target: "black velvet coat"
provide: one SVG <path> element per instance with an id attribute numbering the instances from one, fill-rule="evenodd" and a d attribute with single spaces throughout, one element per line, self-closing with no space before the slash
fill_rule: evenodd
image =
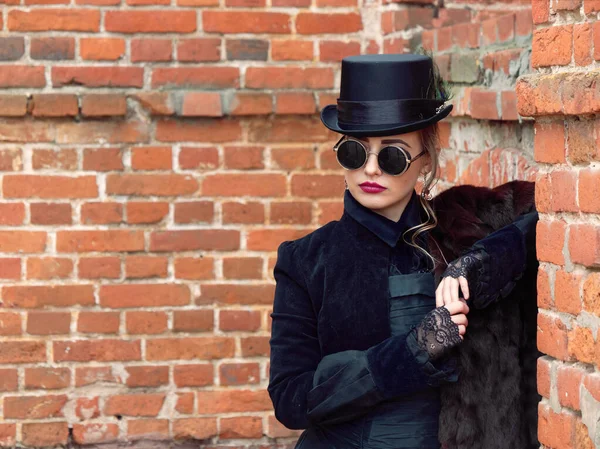
<path id="1" fill-rule="evenodd" d="M 460 379 L 443 384 L 453 376 L 442 367 L 437 371 L 404 339 L 391 337 L 388 290 L 388 271 L 391 249 L 371 232 L 344 213 L 340 220 L 331 222 L 303 238 L 281 243 L 274 272 L 277 281 L 276 295 L 285 295 L 285 301 L 275 301 L 274 312 L 279 324 L 273 326 L 271 342 L 271 370 L 268 390 L 273 402 L 277 419 L 289 428 L 296 429 L 353 419 L 367 412 L 378 402 L 417 390 L 425 384 L 443 386 L 443 407 L 440 423 L 440 440 L 446 448 L 510 447 L 515 448 L 530 448 L 522 435 L 531 434 L 534 418 L 528 414 L 535 399 L 525 387 L 532 373 L 526 369 L 533 367 L 533 383 L 535 387 L 535 359 L 524 355 L 531 352 L 529 328 L 520 309 L 532 310 L 531 303 L 535 304 L 535 264 L 528 264 L 528 274 L 523 276 L 526 256 L 532 257 L 526 246 L 536 239 L 510 226 L 485 248 L 494 256 L 487 259 L 483 282 L 504 289 L 481 300 L 481 313 L 470 311 L 467 335 L 455 357 L 462 365 Z M 476 241 L 512 222 L 516 217 L 533 209 L 533 184 L 514 182 L 495 190 L 468 186 L 455 187 L 442 194 L 433 201 L 439 221 L 438 229 L 430 235 L 429 249 L 452 260 Z M 327 407 L 330 388 L 344 376 L 344 369 L 331 373 L 322 384 L 313 385 L 318 364 L 327 355 L 351 350 L 365 355 L 364 376 L 356 380 L 365 391 L 370 390 L 374 395 L 352 398 L 335 410 Z M 506 380 L 510 395 L 506 391 L 508 403 L 496 396 Z M 486 418 L 493 414 L 500 427 L 486 427 Z M 507 415 L 517 407 L 518 427 Z M 515 433 L 519 445 L 511 445 L 506 432 Z M 503 257 L 517 261 L 509 267 L 498 262 Z M 492 363 L 495 372 L 480 363 Z M 484 384 L 495 386 L 490 390 L 482 390 Z M 437 269 L 437 276 L 445 269 L 443 265 Z"/>

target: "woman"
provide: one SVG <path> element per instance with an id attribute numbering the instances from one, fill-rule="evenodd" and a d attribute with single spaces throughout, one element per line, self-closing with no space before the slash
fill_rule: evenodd
<path id="1" fill-rule="evenodd" d="M 430 56 L 405 54 L 397 55 L 361 55 L 343 59 L 339 102 L 324 108 L 320 117 L 327 127 L 343 135 L 334 147 L 339 162 L 345 169 L 344 216 L 297 240 L 281 243 L 274 271 L 276 283 L 272 320 L 270 380 L 268 389 L 277 419 L 290 429 L 305 429 L 295 448 L 396 448 L 439 449 L 440 386 L 458 381 L 457 359 L 453 348 L 459 347 L 467 332 L 470 307 L 496 300 L 510 290 L 508 286 L 521 276 L 525 266 L 525 240 L 535 226 L 535 213 L 492 233 L 448 266 L 439 279 L 439 262 L 430 254 L 428 231 L 437 225 L 429 193 L 437 168 L 437 123 L 451 111 L 444 85 Z M 491 283 L 479 285 L 478 280 L 489 275 L 489 259 L 501 256 L 503 268 Z M 425 176 L 420 196 L 414 190 L 420 173 Z M 497 245 L 499 234 L 509 245 Z M 459 298 L 459 285 L 464 297 Z"/>

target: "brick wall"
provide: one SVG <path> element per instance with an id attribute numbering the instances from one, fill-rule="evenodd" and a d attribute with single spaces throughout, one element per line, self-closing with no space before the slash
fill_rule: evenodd
<path id="1" fill-rule="evenodd" d="M 547 448 L 598 448 L 600 432 L 597 422 L 600 415 L 600 377 L 595 371 L 599 354 L 596 343 L 599 310 L 600 284 L 597 270 L 600 260 L 597 215 L 600 211 L 600 172 L 597 168 L 598 154 L 598 123 L 593 114 L 599 112 L 596 90 L 598 47 L 595 43 L 600 35 L 597 19 L 600 3 L 593 0 L 553 1 L 532 2 L 534 29 L 531 61 L 536 73 L 520 78 L 517 87 L 519 113 L 535 118 L 534 154 L 539 167 L 536 186 L 536 202 L 540 215 L 537 246 L 540 265 L 538 280 L 538 346 L 546 355 L 538 360 L 538 390 L 544 397 L 539 407 L 539 440 Z"/>
<path id="2" fill-rule="evenodd" d="M 340 215 L 344 180 L 330 147 L 338 138 L 321 124 L 317 111 L 335 101 L 339 84 L 339 60 L 349 54 L 413 51 L 420 43 L 433 50 L 445 76 L 453 82 L 456 96 L 454 114 L 442 124 L 442 188 L 464 182 L 486 185 L 533 176 L 533 121 L 516 115 L 515 79 L 529 71 L 532 26 L 530 0 L 441 2 L 430 0 L 389 2 L 347 0 L 4 0 L 0 21 L 0 299 L 0 446 L 37 446 L 193 439 L 194 447 L 292 447 L 299 432 L 287 430 L 275 420 L 267 393 L 269 320 L 273 291 L 272 271 L 276 248 L 282 240 L 297 238 Z M 590 158 L 589 122 L 577 122 L 570 140 L 589 144 L 579 157 Z M 572 182 L 573 171 L 566 165 L 553 184 Z M 577 337 L 589 342 L 589 322 L 583 317 Z M 554 145 L 550 162 L 565 162 L 561 149 Z M 550 231 L 560 233 L 566 224 L 553 218 Z M 595 208 L 598 195 L 589 194 L 587 207 Z M 560 201 L 569 206 L 568 191 L 561 191 Z M 597 235 L 588 226 L 576 235 Z M 557 325 L 555 332 L 561 339 L 566 329 Z M 548 133 L 557 132 L 556 122 L 550 122 Z M 575 282 L 565 273 L 565 286 Z M 595 261 L 595 253 L 580 256 Z"/>

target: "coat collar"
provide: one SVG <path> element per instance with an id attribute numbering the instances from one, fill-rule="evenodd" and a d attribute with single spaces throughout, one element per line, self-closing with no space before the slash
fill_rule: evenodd
<path id="1" fill-rule="evenodd" d="M 368 229 L 390 247 L 395 247 L 401 238 L 404 231 L 410 227 L 417 226 L 420 222 L 420 206 L 417 194 L 414 190 L 408 203 L 399 220 L 395 222 L 383 216 L 364 206 L 353 197 L 347 189 L 344 196 L 344 211 L 359 223 Z"/>

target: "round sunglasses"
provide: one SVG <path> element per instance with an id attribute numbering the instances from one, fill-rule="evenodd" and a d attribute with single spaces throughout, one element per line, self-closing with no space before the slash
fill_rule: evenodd
<path id="1" fill-rule="evenodd" d="M 387 174 L 394 176 L 399 176 L 407 171 L 411 163 L 428 152 L 424 150 L 418 154 L 413 159 L 407 151 L 400 147 L 395 145 L 386 145 L 377 153 L 377 158 L 380 169 Z M 336 154 L 339 165 L 348 170 L 354 170 L 362 168 L 366 163 L 370 153 L 362 142 L 349 138 L 342 140 L 347 136 L 343 136 L 334 146 L 333 149 Z"/>

